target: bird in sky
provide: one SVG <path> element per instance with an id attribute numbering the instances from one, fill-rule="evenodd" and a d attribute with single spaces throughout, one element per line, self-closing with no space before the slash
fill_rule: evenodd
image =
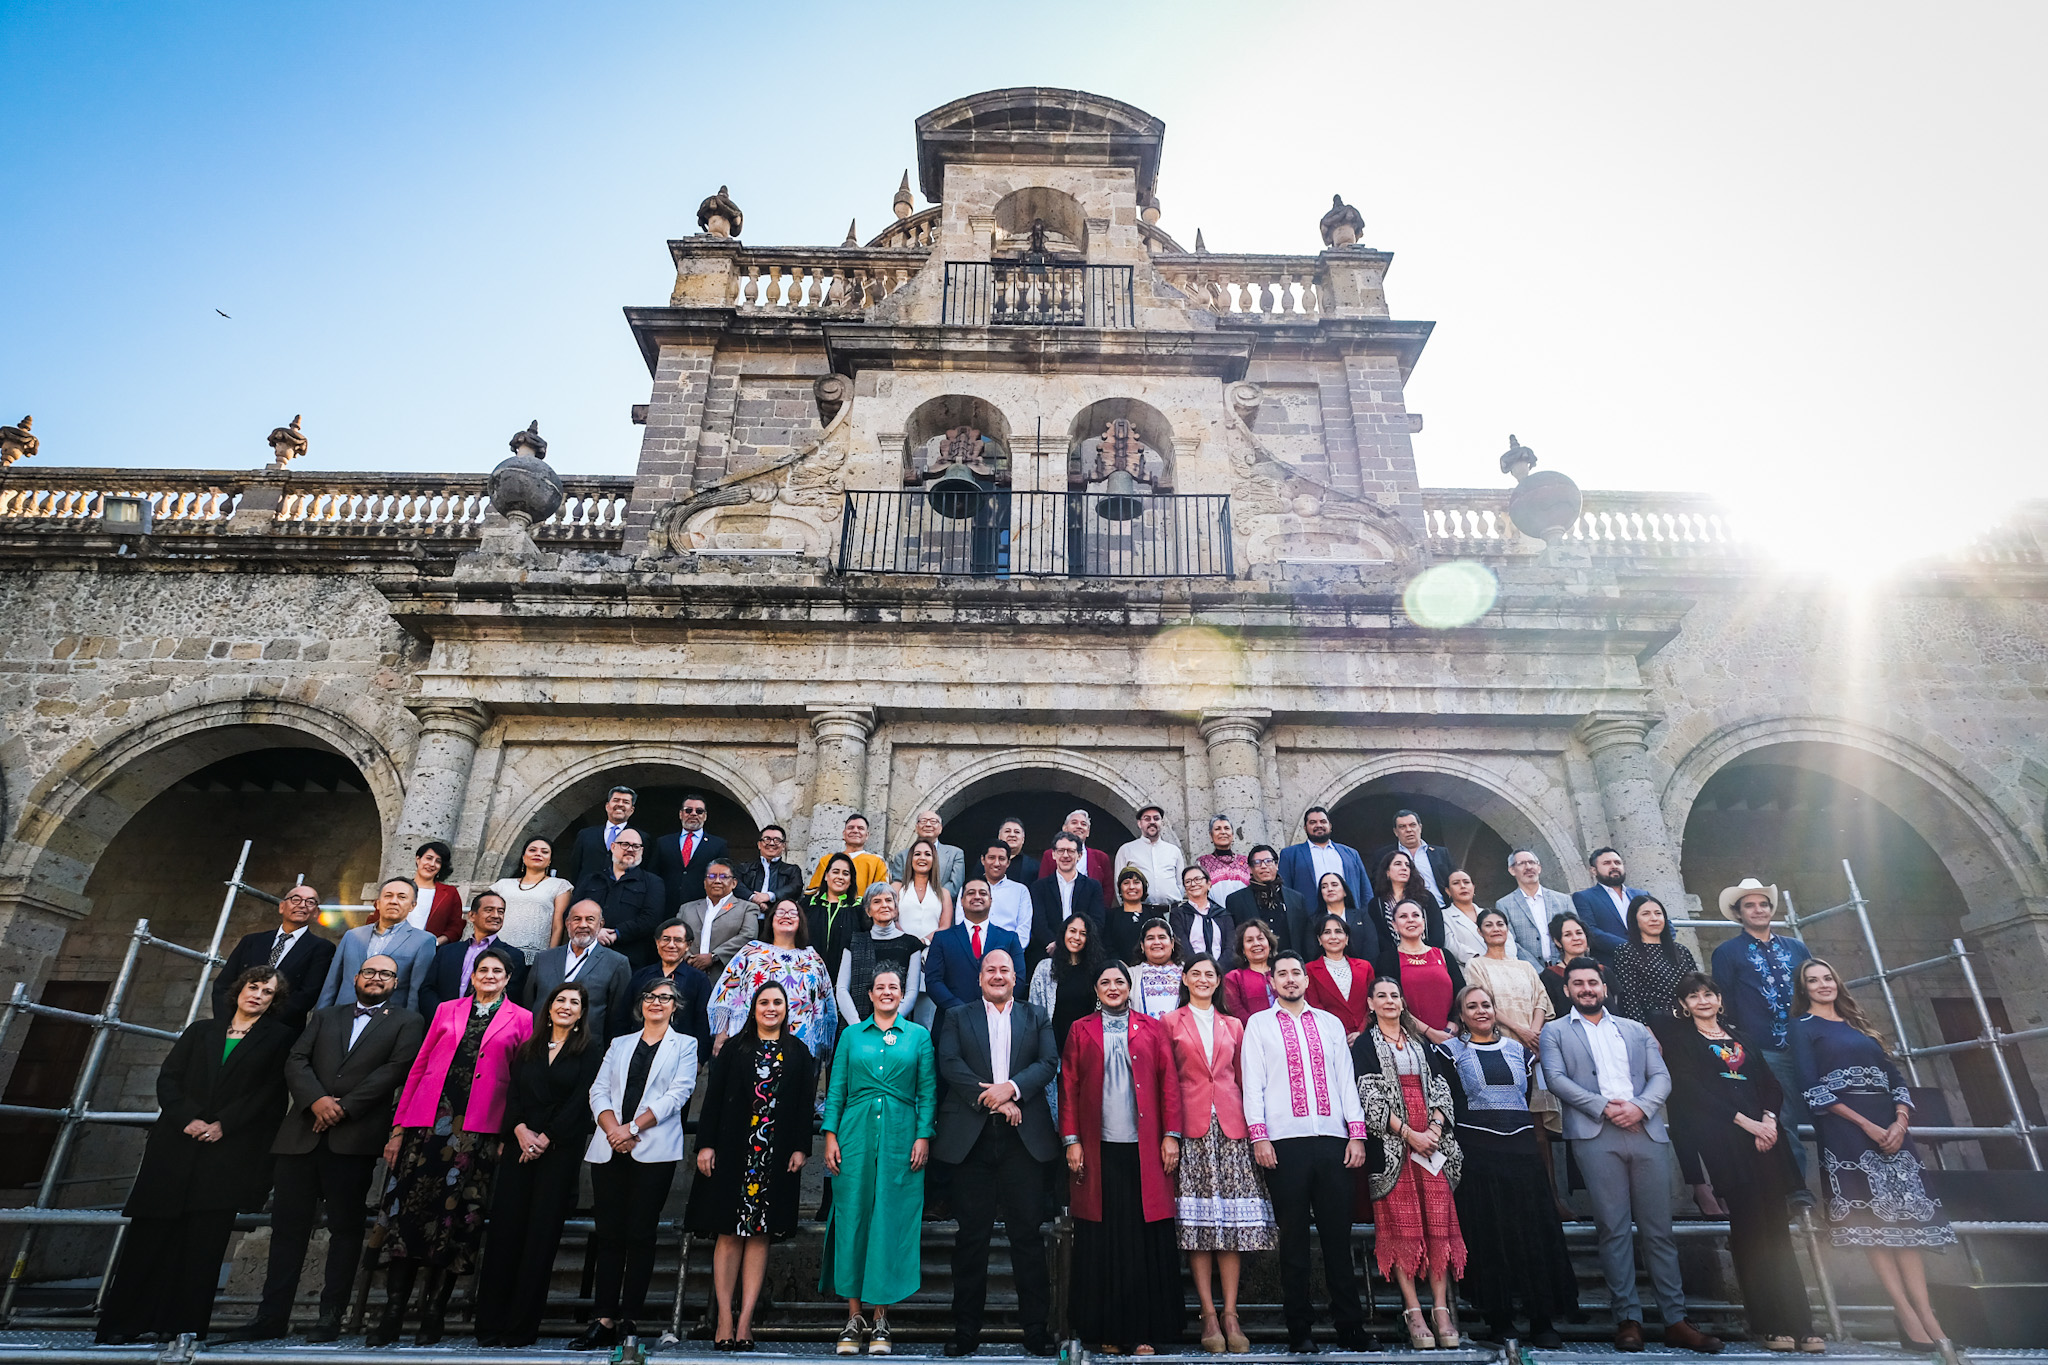
<path id="1" fill-rule="evenodd" d="M 216 307 L 215 312 L 224 318 L 231 320 L 230 316 Z"/>

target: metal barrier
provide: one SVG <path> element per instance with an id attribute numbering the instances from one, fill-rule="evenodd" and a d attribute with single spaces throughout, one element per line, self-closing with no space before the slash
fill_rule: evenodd
<path id="1" fill-rule="evenodd" d="M 921 490 L 848 491 L 845 498 L 837 571 L 995 577 L 1059 576 L 1100 578 L 1231 577 L 1234 571 L 1228 494 L 1116 494 L 1080 492 L 929 492 Z"/>
<path id="2" fill-rule="evenodd" d="M 985 262 L 947 262 L 944 269 L 941 318 L 946 325 L 1003 326 L 1029 325 L 1123 329 L 1135 326 L 1133 266 L 1078 264 L 1029 259 Z"/>

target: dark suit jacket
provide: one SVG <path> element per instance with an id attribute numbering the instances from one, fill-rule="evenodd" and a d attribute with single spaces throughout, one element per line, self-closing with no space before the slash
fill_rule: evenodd
<path id="1" fill-rule="evenodd" d="M 604 926 L 616 933 L 616 941 L 609 946 L 626 957 L 635 969 L 657 961 L 652 942 L 656 927 L 674 914 L 667 901 L 667 884 L 643 865 L 629 868 L 623 877 L 613 878 L 608 854 L 604 866 L 584 878 L 572 893 L 572 904 L 588 898 L 603 907 Z"/>
<path id="2" fill-rule="evenodd" d="M 418 1010 L 424 1018 L 431 1018 L 439 1005 L 464 993 L 467 985 L 461 969 L 471 941 L 466 937 L 436 948 L 432 969 L 419 991 Z M 522 950 L 500 938 L 493 945 L 515 961 L 505 990 L 508 999 L 521 998 L 526 975 L 531 965 Z"/>
<path id="3" fill-rule="evenodd" d="M 745 899 L 765 890 L 773 902 L 786 898 L 802 904 L 805 889 L 803 872 L 794 864 L 779 860 L 773 863 L 773 877 L 765 877 L 761 859 L 756 855 L 742 860 L 736 871 L 739 890 L 735 893 Z"/>
<path id="4" fill-rule="evenodd" d="M 1425 841 L 1423 848 L 1430 862 L 1431 873 L 1440 899 L 1448 898 L 1445 886 L 1449 874 L 1458 868 L 1447 847 L 1430 844 Z M 1374 850 L 1370 858 L 1366 860 L 1368 871 L 1377 866 L 1381 858 L 1401 847 L 1398 842 L 1387 844 Z"/>
<path id="5" fill-rule="evenodd" d="M 936 1065 L 947 1090 L 938 1112 L 932 1155 L 937 1160 L 954 1164 L 965 1160 L 989 1121 L 1004 1122 L 974 1101 L 981 1085 L 993 1081 L 988 1019 L 978 996 L 940 1021 Z M 1060 1154 L 1061 1143 L 1046 1103 L 1046 1087 L 1056 1075 L 1059 1060 L 1050 1019 L 1044 1010 L 1021 999 L 1012 1002 L 1009 1078 L 1018 1086 L 1022 1123 L 1017 1131 L 1028 1153 L 1041 1162 Z"/>
<path id="6" fill-rule="evenodd" d="M 1597 885 L 1572 893 L 1573 908 L 1586 925 L 1591 945 L 1597 955 L 1605 959 L 1609 957 L 1626 942 L 1626 926 L 1621 914 L 1617 912 L 1605 887 Z M 1624 885 L 1624 899 L 1631 899 L 1643 893 L 1640 889 Z"/>
<path id="7" fill-rule="evenodd" d="M 151 1126 L 140 1167 L 123 1210 L 130 1218 L 175 1218 L 200 1210 L 259 1210 L 270 1188 L 270 1149 L 286 1110 L 283 1067 L 295 1034 L 283 1024 L 266 1016 L 224 1057 L 226 1034 L 234 1013 L 223 1017 L 195 1022 L 180 1035 L 160 1069 L 155 1088 L 162 1116 Z M 194 1119 L 220 1123 L 223 1137 L 217 1142 L 199 1142 L 182 1131 Z"/>
<path id="8" fill-rule="evenodd" d="M 567 860 L 557 869 L 557 873 L 574 884 L 580 884 L 585 877 L 602 870 L 609 870 L 611 863 L 610 853 L 604 838 L 605 822 L 579 831 L 572 842 Z M 641 829 L 637 819 L 628 819 L 627 828 Z M 652 843 L 651 837 L 641 830 L 643 840 Z"/>
<path id="9" fill-rule="evenodd" d="M 425 1036 L 426 1021 L 420 1014 L 388 1001 L 366 1024 L 360 1039 L 350 1048 L 356 1005 L 352 997 L 349 1002 L 314 1011 L 286 1060 L 283 1076 L 293 1105 L 270 1150 L 277 1155 L 300 1155 L 313 1152 L 324 1139 L 330 1150 L 340 1155 L 375 1156 L 385 1145 L 398 1094 Z M 315 1133 L 311 1104 L 321 1097 L 332 1097 L 342 1105 L 346 1117 L 324 1133 Z"/>
<path id="10" fill-rule="evenodd" d="M 1021 852 L 1012 861 L 1006 874 L 1009 879 L 1028 886 L 1034 883 L 1040 874 L 1041 863 L 1038 855 Z M 1056 864 L 1047 862 L 1046 868 L 1056 870 Z M 1085 874 L 1085 868 L 1079 870 Z"/>
<path id="11" fill-rule="evenodd" d="M 278 1013 L 272 1017 L 295 1032 L 302 1030 L 323 986 L 337 947 L 334 941 L 321 937 L 309 926 L 278 966 L 291 992 Z M 267 965 L 277 932 L 275 926 L 243 936 L 231 952 L 211 990 L 214 1017 L 231 1017 L 236 1006 L 228 994 L 232 981 L 248 968 Z"/>
<path id="12" fill-rule="evenodd" d="M 965 1002 L 980 1001 L 979 960 L 972 952 L 969 930 L 964 920 L 957 920 L 953 926 L 935 933 L 925 953 L 923 975 L 925 990 L 941 1010 L 950 1010 Z M 990 924 L 984 924 L 983 951 L 1001 948 L 1011 953 L 1014 962 L 1023 960 L 1023 946 L 1012 931 Z"/>
<path id="13" fill-rule="evenodd" d="M 696 1040 L 700 1061 L 711 1058 L 711 1039 L 707 1007 L 713 986 L 706 975 L 686 962 L 682 962 L 668 979 L 678 996 L 672 1026 Z M 637 1010 L 641 995 L 664 976 L 662 964 L 658 962 L 633 974 L 627 989 L 614 1005 L 609 1034 L 614 1038 L 642 1026 Z"/>
<path id="14" fill-rule="evenodd" d="M 712 860 L 729 859 L 727 840 L 702 831 L 687 867 L 681 860 L 681 834 L 679 830 L 655 839 L 644 865 L 664 882 L 667 888 L 667 916 L 672 916 L 681 904 L 705 897 L 704 872 Z"/>
<path id="15" fill-rule="evenodd" d="M 550 1150 L 566 1147 L 579 1154 L 596 1125 L 588 1097 L 607 1054 L 605 1039 L 593 1031 L 581 1053 L 548 1062 L 545 1054 L 529 1058 L 515 1055 L 511 1065 L 502 1132 L 509 1138 L 520 1123 L 548 1138 Z"/>
<path id="16" fill-rule="evenodd" d="M 1044 876 L 1030 883 L 1028 889 L 1033 907 L 1032 942 L 1026 945 L 1027 962 L 1024 977 L 1028 982 L 1030 969 L 1046 955 L 1046 947 L 1056 939 L 1065 918 L 1060 897 L 1057 867 L 1053 864 Z M 1072 910 L 1089 918 L 1094 933 L 1099 935 L 1102 929 L 1105 909 L 1101 885 L 1092 878 L 1077 871 L 1072 899 Z"/>
<path id="17" fill-rule="evenodd" d="M 1282 885 L 1281 892 L 1284 914 L 1282 921 L 1271 926 L 1281 942 L 1275 947 L 1289 947 L 1304 954 L 1305 959 L 1311 960 L 1321 952 L 1320 945 L 1303 941 L 1303 936 L 1313 940 L 1313 928 L 1308 924 L 1310 903 L 1291 887 Z M 1266 919 L 1261 912 L 1254 890 L 1246 886 L 1227 897 L 1223 905 L 1237 926 L 1252 918 Z"/>

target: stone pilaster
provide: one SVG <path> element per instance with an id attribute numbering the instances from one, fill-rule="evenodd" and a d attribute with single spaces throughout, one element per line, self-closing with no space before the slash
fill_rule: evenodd
<path id="1" fill-rule="evenodd" d="M 1212 810 L 1191 813 L 1198 828 L 1191 830 L 1192 847 L 1205 851 L 1208 847 L 1206 821 L 1216 813 L 1228 816 L 1237 835 L 1236 846 L 1241 849 L 1269 840 L 1264 812 L 1266 803 L 1261 773 L 1260 741 L 1272 712 L 1260 710 L 1204 711 L 1199 729 L 1208 746 Z"/>
<path id="2" fill-rule="evenodd" d="M 847 816 L 862 809 L 867 791 L 868 743 L 877 722 L 873 707 L 813 703 L 807 707 L 816 741 L 815 768 L 810 791 L 810 808 L 805 867 L 811 867 L 828 854 L 843 847 L 841 835 Z"/>
<path id="3" fill-rule="evenodd" d="M 472 765 L 480 740 L 492 717 L 489 709 L 478 703 L 460 699 L 423 701 L 410 705 L 423 728 L 391 849 L 387 851 L 386 869 L 409 870 L 412 850 L 429 839 L 454 840 Z M 454 865 L 466 865 L 458 852 Z"/>
<path id="4" fill-rule="evenodd" d="M 1651 775 L 1645 738 L 1656 718 L 1639 712 L 1598 711 L 1587 714 L 1576 732 L 1593 765 L 1612 840 L 1626 861 L 1629 882 L 1659 896 L 1678 918 L 1691 915 L 1682 882 L 1679 848 L 1664 819 L 1655 781 Z"/>

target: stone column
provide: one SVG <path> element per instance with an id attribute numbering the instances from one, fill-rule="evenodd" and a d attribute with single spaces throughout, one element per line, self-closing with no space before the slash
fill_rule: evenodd
<path id="1" fill-rule="evenodd" d="M 1235 846 L 1241 850 L 1268 840 L 1259 743 L 1272 712 L 1260 710 L 1203 712 L 1199 729 L 1208 746 L 1212 810 L 1190 813 L 1199 828 L 1189 831 L 1193 849 L 1207 852 L 1207 820 L 1217 813 L 1229 817 L 1237 834 Z"/>
<path id="2" fill-rule="evenodd" d="M 843 846 L 841 835 L 847 816 L 863 809 L 867 786 L 868 742 L 877 722 L 873 707 L 815 703 L 807 707 L 816 741 L 816 761 L 811 787 L 806 869 Z"/>
<path id="3" fill-rule="evenodd" d="M 440 699 L 410 704 L 423 729 L 385 869 L 410 870 L 412 850 L 429 839 L 451 841 L 455 835 L 472 765 L 482 735 L 492 719 L 489 709 L 477 702 L 461 699 Z M 463 865 L 459 852 L 454 860 L 457 866 Z"/>
<path id="4" fill-rule="evenodd" d="M 1576 731 L 1591 760 L 1608 820 L 1610 839 L 1626 861 L 1629 883 L 1651 892 L 1672 908 L 1675 917 L 1691 917 L 1682 881 L 1679 847 L 1663 817 L 1657 787 L 1650 773 L 1645 737 L 1655 718 L 1638 712 L 1598 711 L 1587 714 Z M 1583 880 L 1584 868 L 1576 869 Z"/>

